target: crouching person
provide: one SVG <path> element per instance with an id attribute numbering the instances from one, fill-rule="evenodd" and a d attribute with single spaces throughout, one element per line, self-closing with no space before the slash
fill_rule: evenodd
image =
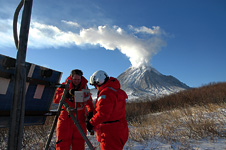
<path id="1" fill-rule="evenodd" d="M 109 77 L 105 72 L 100 70 L 100 71 L 95 72 L 90 78 L 90 84 L 94 86 L 98 91 L 98 93 L 96 103 L 95 113 L 94 113 L 92 118 L 88 121 L 87 122 L 87 128 L 90 133 L 92 130 L 96 131 L 97 139 L 98 142 L 100 142 L 101 150 L 122 150 L 128 138 L 129 133 L 128 126 L 126 119 L 125 120 L 126 114 L 126 100 L 128 97 L 126 93 L 122 90 L 120 89 L 120 85 L 119 81 L 115 78 L 113 77 Z"/>

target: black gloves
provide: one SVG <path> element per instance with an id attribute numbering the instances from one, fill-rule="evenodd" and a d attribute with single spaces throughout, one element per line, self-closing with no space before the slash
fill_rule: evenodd
<path id="1" fill-rule="evenodd" d="M 89 112 L 87 113 L 86 122 L 87 130 L 92 134 L 90 135 L 94 135 L 93 127 L 90 123 L 89 121 L 93 116 L 93 112 Z"/>
<path id="2" fill-rule="evenodd" d="M 73 89 L 70 89 L 69 92 L 70 95 L 74 95 L 74 92 L 77 90 Z"/>
<path id="3" fill-rule="evenodd" d="M 74 91 L 77 91 L 75 89 L 71 89 L 66 93 L 65 97 L 71 99 L 73 99 L 74 93 Z"/>
<path id="4" fill-rule="evenodd" d="M 93 132 L 93 127 L 95 127 L 91 125 L 89 121 L 87 121 L 86 124 L 87 129 L 89 132 Z"/>
<path id="5" fill-rule="evenodd" d="M 87 115 L 86 119 L 87 119 L 88 122 L 93 116 L 93 112 L 88 112 Z"/>

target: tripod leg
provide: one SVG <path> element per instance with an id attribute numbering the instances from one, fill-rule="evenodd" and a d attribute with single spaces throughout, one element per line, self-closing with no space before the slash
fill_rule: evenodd
<path id="1" fill-rule="evenodd" d="M 64 90 L 63 96 L 61 98 L 60 103 L 58 107 L 57 113 L 54 119 L 54 121 L 52 125 L 48 140 L 47 141 L 46 145 L 45 150 L 48 150 L 49 149 L 49 145 L 51 141 L 54 131 L 56 127 L 58 118 L 60 114 L 61 109 L 64 102 L 65 96 L 68 90 L 70 82 L 70 80 L 68 80 Z"/>
<path id="2" fill-rule="evenodd" d="M 76 111 L 75 113 L 76 117 L 75 119 L 74 112 L 70 111 L 68 111 L 69 114 L 74 123 L 79 131 L 81 135 L 87 144 L 90 150 L 95 150 L 95 149 L 92 144 L 87 137 L 82 128 L 79 122 L 78 118 L 77 113 L 77 109 L 75 109 Z M 69 110 L 68 107 L 69 109 L 69 105 L 65 102 L 64 101 L 64 105 L 67 110 Z"/>

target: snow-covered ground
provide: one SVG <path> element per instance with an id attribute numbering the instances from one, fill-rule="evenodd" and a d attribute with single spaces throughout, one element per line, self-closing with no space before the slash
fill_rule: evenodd
<path id="1" fill-rule="evenodd" d="M 173 141 L 164 141 L 160 138 L 158 137 L 154 137 L 151 139 L 145 140 L 141 142 L 137 142 L 133 140 L 129 139 L 125 145 L 124 148 L 124 150 L 226 150 L 226 138 L 214 138 L 216 139 L 207 138 L 200 140 L 192 140 L 186 141 L 186 145 L 185 143 L 177 143 Z M 96 140 L 96 137 L 97 136 L 88 134 L 87 136 L 95 148 L 96 150 L 100 150 L 99 144 Z M 50 150 L 54 150 L 55 149 L 56 133 L 54 133 L 51 144 L 50 145 Z M 35 144 L 28 150 L 38 150 L 43 149 L 39 147 L 42 144 Z M 6 150 L 7 145 L 6 141 L 1 141 L 0 144 L 1 150 Z M 88 146 L 86 144 L 86 150 L 89 150 Z M 47 141 L 43 141 L 44 144 Z M 130 127 L 130 129 L 132 128 L 134 127 Z M 6 140 L 6 136 L 4 139 Z M 4 147 L 3 149 L 1 148 Z"/>
<path id="2" fill-rule="evenodd" d="M 123 149 L 126 150 L 226 150 L 226 139 L 217 139 L 211 140 L 207 139 L 197 140 L 192 140 L 189 142 L 190 144 L 191 145 L 183 146 L 183 143 L 175 143 L 173 142 L 169 143 L 165 142 L 160 139 L 156 138 L 157 139 L 148 140 L 141 142 L 139 142 L 133 141 L 129 139 Z M 93 145 L 96 149 L 96 150 L 100 150 L 99 144 L 96 140 L 96 139 L 95 135 L 88 135 L 88 137 Z M 39 150 L 41 149 L 39 144 L 35 145 L 33 145 L 33 148 L 28 150 Z M 52 147 L 50 147 L 50 150 L 54 150 L 55 149 L 53 144 L 55 140 L 55 134 L 52 140 L 53 142 L 51 143 Z M 5 147 L 7 143 L 3 142 L 1 142 L 1 146 L 5 145 Z M 85 150 L 89 150 L 87 144 Z M 0 150 L 4 150 L 6 149 L 2 149 Z"/>
<path id="3" fill-rule="evenodd" d="M 133 129 L 138 128 L 143 128 L 140 126 L 137 127 L 133 126 L 129 126 L 130 133 L 130 137 L 124 147 L 124 150 L 226 150 L 226 122 L 225 124 L 226 116 L 226 112 L 225 105 L 222 106 L 222 107 L 215 110 L 216 111 L 205 112 L 199 108 L 200 112 L 202 112 L 202 116 L 205 118 L 211 118 L 214 122 L 215 123 L 219 121 L 220 122 L 222 126 L 219 128 L 215 128 L 220 130 L 218 130 L 221 136 L 215 137 L 211 137 L 201 138 L 198 140 L 196 140 L 189 138 L 180 141 L 184 141 L 183 143 L 177 141 L 172 138 L 168 138 L 172 140 L 165 140 L 157 135 L 149 137 L 142 139 L 142 142 L 135 141 L 131 139 Z M 43 147 L 46 141 L 44 139 L 40 141 L 38 142 L 40 143 L 32 144 L 32 148 L 26 148 L 22 150 L 39 150 L 44 149 Z M 0 138 L 0 150 L 6 150 L 7 148 L 7 134 L 3 134 L 5 136 Z M 93 145 L 96 149 L 96 150 L 100 150 L 99 144 L 96 140 L 96 136 L 88 134 L 87 136 Z M 50 150 L 55 150 L 56 133 L 54 133 L 51 144 L 50 145 Z M 153 113 L 155 114 L 146 115 L 149 117 L 154 116 L 159 119 L 161 119 L 160 116 L 163 113 Z M 191 112 L 195 112 L 197 113 L 191 115 L 195 118 L 196 118 L 200 117 L 199 112 L 193 111 Z M 185 120 L 189 117 L 183 116 L 185 117 L 180 118 L 180 120 Z M 87 145 L 86 146 L 85 150 L 89 149 Z M 172 118 L 168 118 L 170 119 L 175 123 Z M 166 112 L 167 115 L 171 112 Z M 178 137 L 182 139 L 184 137 Z M 138 139 L 134 138 L 132 138 L 136 140 Z M 1 136 L 3 135 L 1 132 Z M 38 135 L 33 135 L 36 136 Z"/>
<path id="4" fill-rule="evenodd" d="M 141 142 L 131 141 L 133 140 L 128 140 L 125 146 L 124 145 L 124 150 L 226 150 L 226 139 L 222 139 L 216 139 L 213 141 L 207 139 L 199 140 L 193 140 L 189 142 L 190 144 L 191 145 L 183 146 L 183 143 L 168 143 L 166 142 L 160 140 L 162 139 L 157 139 L 149 140 Z M 95 146 L 97 150 L 100 150 L 99 145 L 99 144 L 96 140 L 95 136 L 88 135 L 88 137 L 93 145 L 94 146 Z M 86 148 L 86 150 L 88 150 L 89 149 L 87 145 Z"/>
<path id="5" fill-rule="evenodd" d="M 149 138 L 146 139 L 141 142 L 139 142 L 135 141 L 130 138 L 127 142 L 124 148 L 126 150 L 126 149 L 131 150 L 226 150 L 226 126 L 225 122 L 226 116 L 226 109 L 222 108 L 216 109 L 216 111 L 204 112 L 200 107 L 199 111 L 201 111 L 203 116 L 208 120 L 208 118 L 210 118 L 214 120 L 217 126 L 217 122 L 221 122 L 222 126 L 220 127 L 216 127 L 221 137 L 218 137 L 208 136 L 205 138 L 200 138 L 199 140 L 195 140 L 191 138 L 187 138 L 183 143 L 181 142 L 175 141 L 171 139 L 167 141 L 157 135 L 153 137 Z M 88 137 L 93 144 L 96 148 L 96 149 L 100 149 L 98 144 L 100 143 L 96 142 L 95 136 L 88 135 Z M 162 118 L 158 117 L 162 114 L 160 113 L 156 113 L 154 114 L 150 114 L 156 116 L 160 119 Z M 201 117 L 198 113 L 198 112 L 195 113 L 193 117 L 195 117 L 193 119 L 197 117 Z M 129 126 L 130 131 L 133 131 L 132 130 L 137 127 L 131 126 Z M 187 117 L 183 118 L 182 116 L 181 120 L 185 119 Z M 165 112 L 168 114 L 171 112 Z M 185 137 L 181 137 L 179 138 L 183 138 Z M 88 146 L 86 149 L 88 150 Z"/>

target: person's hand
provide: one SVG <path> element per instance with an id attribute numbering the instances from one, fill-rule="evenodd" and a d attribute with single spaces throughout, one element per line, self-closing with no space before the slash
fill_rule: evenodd
<path id="1" fill-rule="evenodd" d="M 71 98 L 71 96 L 68 90 L 65 96 L 67 98 Z"/>
<path id="2" fill-rule="evenodd" d="M 74 96 L 75 89 L 70 89 L 69 92 L 70 95 Z"/>
<path id="3" fill-rule="evenodd" d="M 68 91 L 65 96 L 65 97 L 70 99 L 71 98 L 75 95 L 74 94 L 75 89 L 72 89 L 68 90 Z"/>
<path id="4" fill-rule="evenodd" d="M 91 124 L 88 120 L 86 123 L 87 130 L 90 132 L 93 132 L 93 127 L 95 126 L 91 125 Z"/>
<path id="5" fill-rule="evenodd" d="M 93 116 L 93 112 L 91 111 L 92 112 L 88 112 L 87 115 L 87 121 L 89 121 Z"/>

